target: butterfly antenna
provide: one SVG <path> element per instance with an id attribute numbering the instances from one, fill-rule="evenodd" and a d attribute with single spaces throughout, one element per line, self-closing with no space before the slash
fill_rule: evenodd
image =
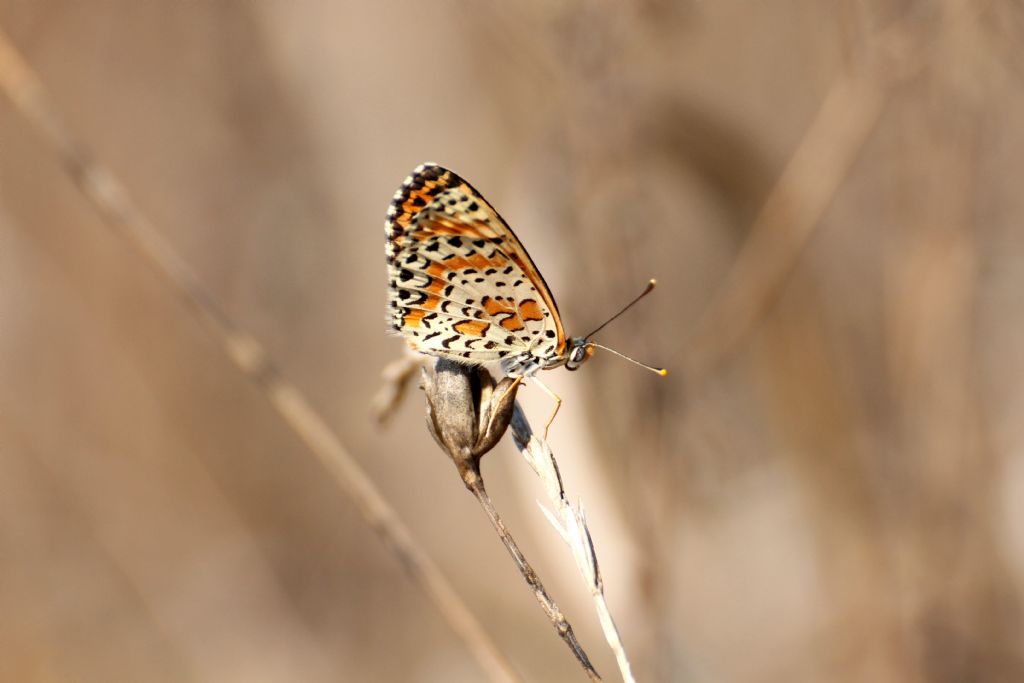
<path id="1" fill-rule="evenodd" d="M 625 306 L 620 311 L 584 337 L 585 339 L 589 339 L 613 321 L 619 317 L 653 290 L 656 285 L 656 280 L 652 278 L 648 283 L 644 291 Z"/>
<path id="2" fill-rule="evenodd" d="M 639 366 L 655 373 L 663 377 L 667 376 L 668 372 L 665 368 L 659 368 L 648 365 L 608 347 L 592 342 L 588 342 L 587 345 L 608 351 L 618 356 Z"/>
<path id="3" fill-rule="evenodd" d="M 626 360 L 657 374 L 662 377 L 667 376 L 668 372 L 663 368 L 659 368 L 646 364 L 608 347 L 589 341 L 590 338 L 599 332 L 610 323 L 619 317 L 653 290 L 657 284 L 655 279 L 651 278 L 643 292 L 642 292 L 608 320 L 584 337 L 588 346 L 602 349 L 610 352 Z"/>

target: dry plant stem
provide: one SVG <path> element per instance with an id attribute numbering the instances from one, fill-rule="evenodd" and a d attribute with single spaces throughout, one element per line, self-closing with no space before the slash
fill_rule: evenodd
<path id="1" fill-rule="evenodd" d="M 596 553 L 582 507 L 573 508 L 565 493 L 557 463 L 548 443 L 534 433 L 520 406 L 516 402 L 510 424 L 516 446 L 541 480 L 554 513 L 541 505 L 543 512 L 571 549 L 578 568 L 587 584 L 595 603 L 595 608 L 607 642 L 614 653 L 624 683 L 635 683 L 626 651 L 605 599 L 602 579 Z"/>
<path id="2" fill-rule="evenodd" d="M 592 595 L 595 602 L 595 606 L 602 629 L 607 641 L 612 649 L 624 683 L 635 683 L 628 657 L 609 609 L 604 595 L 602 586 L 600 590 L 592 591 Z"/>
<path id="3" fill-rule="evenodd" d="M 515 408 L 515 397 L 522 378 L 506 377 L 496 383 L 487 368 L 467 366 L 453 361 L 439 358 L 424 364 L 422 372 L 422 388 L 426 397 L 426 421 L 428 429 L 436 442 L 450 457 L 465 485 L 480 503 L 543 610 L 591 680 L 601 680 L 576 638 L 570 625 L 549 595 L 502 521 L 486 491 L 480 472 L 480 459 L 498 443 L 507 429 Z"/>
<path id="4" fill-rule="evenodd" d="M 80 189 L 109 226 L 119 232 L 167 277 L 175 291 L 219 341 L 234 364 L 260 387 L 279 414 L 335 478 L 336 483 L 354 501 L 365 520 L 385 542 L 414 581 L 428 595 L 453 630 L 463 640 L 491 681 L 513 682 L 520 680 L 450 583 L 411 536 L 405 525 L 323 419 L 314 411 L 302 393 L 275 370 L 259 341 L 237 328 L 221 310 L 194 273 L 136 207 L 119 181 L 91 157 L 65 126 L 41 82 L 4 33 L 0 29 L 0 88 L 52 149 Z"/>
<path id="5" fill-rule="evenodd" d="M 487 493 L 481 477 L 477 472 L 475 477 L 471 476 L 464 477 L 467 488 L 473 493 L 487 514 L 494 528 L 515 562 L 520 572 L 533 592 L 536 599 L 560 635 L 586 672 L 590 680 L 598 681 L 602 680 L 592 665 L 588 657 L 576 638 L 571 626 L 547 592 L 536 573 L 528 562 L 504 524 Z"/>

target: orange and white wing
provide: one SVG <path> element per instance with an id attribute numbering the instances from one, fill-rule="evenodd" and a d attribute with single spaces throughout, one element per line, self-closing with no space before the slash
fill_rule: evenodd
<path id="1" fill-rule="evenodd" d="M 524 247 L 495 209 L 468 183 L 453 172 L 433 164 L 423 164 L 410 175 L 395 194 L 386 218 L 386 251 L 389 280 L 389 302 L 392 327 L 405 338 L 411 347 L 421 352 L 473 364 L 503 361 L 503 367 L 537 366 L 556 364 L 565 354 L 566 340 L 554 298 Z"/>

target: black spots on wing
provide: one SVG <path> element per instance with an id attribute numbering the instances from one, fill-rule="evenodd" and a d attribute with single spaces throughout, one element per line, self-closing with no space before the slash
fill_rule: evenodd
<path id="1" fill-rule="evenodd" d="M 513 344 L 515 340 L 513 336 L 509 335 L 504 339 L 504 343 L 507 345 L 511 345 Z"/>
<path id="2" fill-rule="evenodd" d="M 468 317 L 473 317 L 473 312 L 471 308 L 467 306 L 465 306 L 461 308 L 461 312 L 463 316 Z"/>
<path id="3" fill-rule="evenodd" d="M 453 236 L 448 238 L 448 244 L 453 247 L 458 248 L 463 246 L 463 242 L 460 236 Z"/>
<path id="4" fill-rule="evenodd" d="M 399 273 L 399 281 L 406 282 L 414 277 L 414 273 L 406 268 L 402 268 Z"/>
<path id="5" fill-rule="evenodd" d="M 462 279 L 461 282 L 462 285 L 468 285 L 469 283 L 467 279 Z"/>
<path id="6" fill-rule="evenodd" d="M 478 211 L 480 207 L 479 206 L 478 202 L 474 201 L 473 201 L 468 205 L 467 210 L 470 212 L 474 212 Z"/>
<path id="7" fill-rule="evenodd" d="M 454 280 L 458 275 L 459 274 L 455 271 L 450 271 L 446 274 L 446 278 L 449 282 L 450 281 Z"/>
<path id="8" fill-rule="evenodd" d="M 415 207 L 422 207 L 426 206 L 426 200 L 420 195 L 418 195 L 412 199 L 411 202 Z"/>
<path id="9" fill-rule="evenodd" d="M 454 206 L 457 204 L 457 200 L 455 198 L 451 198 L 447 200 L 447 204 L 450 206 Z"/>
<path id="10" fill-rule="evenodd" d="M 398 298 L 404 301 L 408 299 L 412 296 L 412 292 L 409 290 L 402 289 L 398 290 Z"/>
<path id="11" fill-rule="evenodd" d="M 417 259 L 418 257 L 416 253 L 411 253 L 410 255 L 405 258 L 404 263 L 406 264 L 410 264 L 414 263 Z"/>
<path id="12" fill-rule="evenodd" d="M 440 243 L 438 240 L 434 240 L 423 249 L 428 252 L 437 252 L 440 247 Z"/>
<path id="13" fill-rule="evenodd" d="M 530 337 L 528 334 L 520 335 L 520 339 L 525 342 L 529 342 L 530 341 Z"/>
<path id="14" fill-rule="evenodd" d="M 484 345 L 484 348 L 488 350 L 494 349 L 496 347 L 496 343 L 493 341 L 488 340 Z"/>
<path id="15" fill-rule="evenodd" d="M 485 278 L 481 277 L 478 277 L 474 279 L 475 284 L 476 283 L 481 283 L 485 282 Z"/>
<path id="16" fill-rule="evenodd" d="M 443 293 L 445 297 L 450 297 L 456 286 L 452 285 L 448 285 L 448 286 L 444 288 Z"/>
<path id="17" fill-rule="evenodd" d="M 468 268 L 464 270 L 461 272 L 465 275 L 477 274 L 479 271 L 473 268 Z"/>
<path id="18" fill-rule="evenodd" d="M 435 319 L 439 316 L 438 315 L 435 311 L 425 315 L 422 319 L 424 321 L 430 321 Z"/>
<path id="19" fill-rule="evenodd" d="M 513 271 L 513 266 L 507 266 L 502 272 L 503 274 L 508 275 L 512 273 Z"/>
<path id="20" fill-rule="evenodd" d="M 509 355 L 510 352 L 506 350 L 498 351 L 498 353 L 497 354 L 499 358 L 503 358 Z"/>
<path id="21" fill-rule="evenodd" d="M 496 287 L 502 288 L 506 286 L 506 283 L 503 281 L 496 281 L 495 284 Z"/>
<path id="22" fill-rule="evenodd" d="M 437 331 L 429 334 L 423 337 L 423 341 L 425 342 L 433 338 L 441 335 L 442 333 L 441 331 Z"/>
<path id="23" fill-rule="evenodd" d="M 466 299 L 465 302 L 468 305 L 472 305 L 475 303 L 475 299 Z"/>
<path id="24" fill-rule="evenodd" d="M 389 301 L 389 306 L 392 308 L 398 308 L 398 301 L 393 299 Z"/>
<path id="25" fill-rule="evenodd" d="M 476 239 L 478 240 L 473 240 L 472 244 L 476 247 L 478 248 L 482 248 L 487 244 L 486 240 L 482 239 Z"/>
<path id="26" fill-rule="evenodd" d="M 493 268 L 489 268 L 484 271 L 484 274 L 489 276 L 497 273 L 497 269 Z"/>
<path id="27" fill-rule="evenodd" d="M 446 350 L 451 348 L 450 344 L 455 341 L 457 341 L 460 339 L 460 335 L 455 335 L 441 340 L 441 344 Z"/>
<path id="28" fill-rule="evenodd" d="M 514 281 L 512 286 L 515 287 L 517 287 L 522 284 L 523 281 L 520 279 L 518 279 Z"/>
<path id="29" fill-rule="evenodd" d="M 545 331 L 545 336 L 550 339 L 552 339 L 556 337 L 556 332 L 553 330 L 549 329 Z"/>

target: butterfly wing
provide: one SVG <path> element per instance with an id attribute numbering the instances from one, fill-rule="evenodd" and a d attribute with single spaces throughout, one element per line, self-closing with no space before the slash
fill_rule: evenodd
<path id="1" fill-rule="evenodd" d="M 386 221 L 386 249 L 389 277 L 389 302 L 392 325 L 415 350 L 467 363 L 503 362 L 503 366 L 511 367 L 512 359 L 537 359 L 539 367 L 564 357 L 566 342 L 556 304 L 547 286 L 522 244 L 498 213 L 472 186 L 450 170 L 429 163 L 418 167 L 395 194 Z"/>

